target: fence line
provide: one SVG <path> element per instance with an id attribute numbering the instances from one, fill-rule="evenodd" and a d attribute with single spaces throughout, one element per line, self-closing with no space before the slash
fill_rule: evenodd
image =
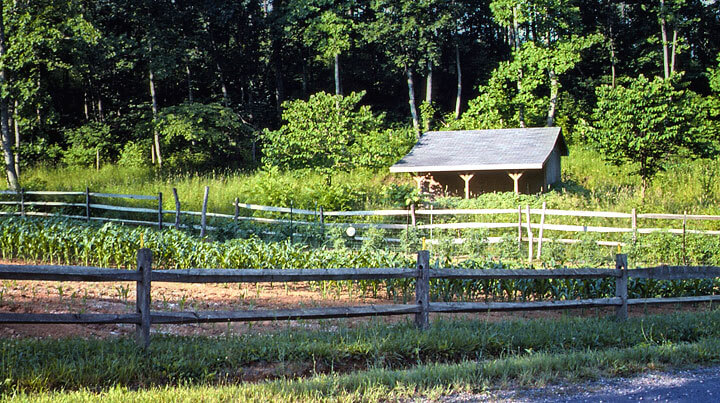
<path id="1" fill-rule="evenodd" d="M 616 307 L 616 317 L 620 320 L 627 319 L 627 305 L 655 303 L 706 302 L 719 301 L 720 296 L 704 296 L 664 298 L 628 299 L 628 278 L 649 278 L 661 280 L 676 280 L 720 277 L 720 267 L 670 267 L 666 266 L 628 270 L 626 255 L 617 254 L 615 269 L 563 269 L 541 270 L 463 269 L 430 269 L 428 250 L 418 252 L 416 268 L 350 268 L 328 269 L 217 269 L 152 270 L 152 252 L 148 249 L 139 249 L 137 256 L 137 270 L 127 270 L 79 266 L 32 265 L 0 265 L 0 279 L 17 280 L 84 281 L 131 281 L 137 284 L 136 312 L 132 314 L 76 314 L 0 313 L 0 323 L 130 323 L 136 325 L 136 338 L 145 349 L 150 344 L 150 328 L 152 324 L 312 319 L 414 314 L 416 326 L 425 330 L 429 325 L 429 313 L 539 310 L 610 306 Z M 151 312 L 150 295 L 153 282 L 200 283 L 231 283 L 286 282 L 340 280 L 383 280 L 388 279 L 415 279 L 415 304 L 371 305 L 296 309 L 186 312 Z M 590 299 L 510 302 L 430 302 L 430 279 L 510 280 L 527 279 L 584 279 L 588 278 L 612 278 L 616 280 L 615 297 Z"/>
<path id="2" fill-rule="evenodd" d="M 20 215 L 53 216 L 46 212 L 26 211 L 26 207 L 56 207 L 85 208 L 85 216 L 75 215 L 61 215 L 69 218 L 123 223 L 137 225 L 157 225 L 159 229 L 168 226 L 191 228 L 198 228 L 198 225 L 180 225 L 180 215 L 197 216 L 201 218 L 200 232 L 204 234 L 206 230 L 217 229 L 206 224 L 207 217 L 270 224 L 296 225 L 349 226 L 360 228 L 377 228 L 391 230 L 402 230 L 412 227 L 421 230 L 429 230 L 431 239 L 433 230 L 489 229 L 518 228 L 518 242 L 538 243 L 538 256 L 542 250 L 542 243 L 550 240 L 544 236 L 544 231 L 583 233 L 632 234 L 634 240 L 637 235 L 663 231 L 682 235 L 691 234 L 720 235 L 720 230 L 709 230 L 687 229 L 687 220 L 708 221 L 720 221 L 719 215 L 645 213 L 639 214 L 633 209 L 632 213 L 599 211 L 581 211 L 550 209 L 531 209 L 526 205 L 526 219 L 520 214 L 516 220 L 501 222 L 434 223 L 433 218 L 437 216 L 490 215 L 515 215 L 522 212 L 522 205 L 515 209 L 416 209 L 412 206 L 404 210 L 323 211 L 322 206 L 315 210 L 268 206 L 239 202 L 237 197 L 234 202 L 235 214 L 227 214 L 181 210 L 179 200 L 174 189 L 176 210 L 166 210 L 162 208 L 162 192 L 156 196 L 91 192 L 86 188 L 85 192 L 39 191 L 0 191 L 0 195 L 16 196 L 18 200 L 0 201 L 0 205 L 20 207 L 16 213 L 0 212 L 0 215 Z M 616 219 L 631 219 L 630 227 L 546 223 L 545 216 L 557 216 Z M 326 217 L 373 217 L 405 217 L 409 219 L 405 224 L 395 223 L 360 223 L 326 222 Z M 158 208 L 138 207 L 93 203 L 91 198 L 111 198 L 158 201 Z M 92 210 L 101 210 L 119 213 L 144 214 L 157 214 L 157 221 L 92 216 Z M 637 219 L 662 220 L 682 220 L 683 228 L 638 228 Z M 29 195 L 52 196 L 85 196 L 85 203 L 56 201 L 28 201 L 24 198 Z M 276 218 L 240 216 L 240 209 L 283 214 L 289 214 L 289 218 Z M 174 225 L 163 224 L 163 215 L 175 215 Z M 618 241 L 601 240 L 595 242 L 600 245 L 624 245 Z M 417 223 L 417 216 L 429 216 L 429 224 Z M 561 243 L 577 243 L 577 239 L 555 239 Z M 311 216 L 314 220 L 298 220 L 293 215 Z M 541 216 L 539 224 L 531 222 L 530 216 Z M 489 243 L 499 242 L 500 237 L 489 237 Z M 539 231 L 538 238 L 531 232 L 535 230 Z M 387 238 L 393 242 L 397 238 Z M 522 232 L 528 232 L 525 237 Z"/>

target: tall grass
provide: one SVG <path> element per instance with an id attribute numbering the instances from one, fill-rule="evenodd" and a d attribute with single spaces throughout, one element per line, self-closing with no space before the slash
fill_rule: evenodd
<path id="1" fill-rule="evenodd" d="M 172 188 L 177 189 L 183 209 L 200 211 L 205 186 L 209 186 L 209 212 L 232 213 L 232 201 L 237 197 L 242 202 L 278 206 L 290 206 L 291 201 L 297 208 L 312 209 L 319 205 L 328 210 L 344 210 L 385 205 L 391 203 L 383 192 L 392 184 L 409 183 L 410 177 L 391 176 L 388 172 L 360 169 L 345 173 L 336 173 L 329 184 L 324 176 L 310 170 L 283 172 L 276 170 L 261 170 L 253 173 L 231 172 L 196 175 L 191 174 L 168 176 L 161 175 L 150 168 L 130 168 L 114 166 L 107 166 L 98 171 L 91 168 L 59 168 L 36 167 L 23 173 L 23 186 L 32 190 L 55 190 L 84 191 L 86 187 L 95 192 L 154 195 L 161 191 L 164 195 L 166 209 L 173 209 Z"/>
<path id="2" fill-rule="evenodd" d="M 415 183 L 405 174 L 390 174 L 386 169 L 374 170 L 359 169 L 348 173 L 336 173 L 329 185 L 325 177 L 310 170 L 283 172 L 275 170 L 262 170 L 251 173 L 221 172 L 199 176 L 191 174 L 168 176 L 159 174 L 151 168 L 132 168 L 106 166 L 97 171 L 91 168 L 34 167 L 22 173 L 22 183 L 29 189 L 68 190 L 83 190 L 86 186 L 95 191 L 118 193 L 153 194 L 164 192 L 168 209 L 172 208 L 171 189 L 177 187 L 183 206 L 197 210 L 201 205 L 204 186 L 210 186 L 210 210 L 217 212 L 231 212 L 231 201 L 237 196 L 242 202 L 281 206 L 289 206 L 291 201 L 299 208 L 314 208 L 315 203 L 329 209 L 372 208 L 393 206 L 403 201 L 388 196 L 390 184 L 400 184 L 412 187 Z M 708 159 L 693 161 L 679 159 L 671 161 L 666 172 L 659 173 L 650 186 L 644 199 L 640 196 L 640 181 L 632 164 L 618 167 L 605 163 L 597 152 L 582 146 L 574 146 L 563 160 L 563 182 L 555 191 L 541 195 L 488 194 L 471 201 L 454 200 L 455 206 L 496 208 L 515 207 L 519 204 L 541 205 L 544 200 L 552 208 L 628 211 L 635 207 L 644 212 L 720 214 L 720 162 Z"/>

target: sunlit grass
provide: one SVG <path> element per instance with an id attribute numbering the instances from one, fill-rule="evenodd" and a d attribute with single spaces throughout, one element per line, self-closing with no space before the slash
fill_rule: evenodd
<path id="1" fill-rule="evenodd" d="M 129 339 L 88 340 L 76 339 L 52 340 L 0 340 L 0 367 L 5 378 L 2 389 L 6 397 L 19 392 L 17 400 L 54 399 L 62 401 L 101 399 L 120 400 L 194 400 L 200 397 L 213 400 L 373 400 L 421 395 L 436 395 L 456 391 L 477 391 L 510 384 L 518 386 L 540 386 L 560 380 L 582 380 L 605 376 L 627 375 L 650 368 L 656 369 L 668 366 L 704 365 L 720 361 L 720 331 L 717 311 L 629 319 L 625 324 L 602 318 L 569 318 L 491 323 L 480 320 L 438 321 L 426 332 L 417 331 L 410 323 L 389 326 L 378 323 L 350 329 L 283 331 L 279 333 L 215 338 L 163 336 L 154 338 L 149 352 L 145 354 Z M 244 383 L 247 369 L 255 363 L 268 367 L 269 382 Z M 309 372 L 295 373 L 292 368 L 313 368 Z M 349 363 L 356 363 L 353 371 L 342 370 Z"/>

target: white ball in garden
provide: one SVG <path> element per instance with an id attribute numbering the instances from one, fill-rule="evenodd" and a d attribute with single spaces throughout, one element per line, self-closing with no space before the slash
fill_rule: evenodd
<path id="1" fill-rule="evenodd" d="M 349 237 L 354 237 L 356 233 L 356 229 L 354 227 L 350 226 L 351 227 L 347 227 L 346 231 L 346 235 Z"/>

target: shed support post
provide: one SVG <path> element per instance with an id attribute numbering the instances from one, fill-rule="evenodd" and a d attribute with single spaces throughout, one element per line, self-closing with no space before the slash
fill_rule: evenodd
<path id="1" fill-rule="evenodd" d="M 508 174 L 513 181 L 514 183 L 514 192 L 515 194 L 519 194 L 519 179 L 522 177 L 523 173 L 521 172 L 518 172 L 514 173 L 508 173 Z"/>
<path id="2" fill-rule="evenodd" d="M 460 175 L 461 179 L 463 180 L 465 184 L 464 188 L 465 194 L 465 199 L 469 199 L 470 193 L 470 189 L 469 184 L 470 180 L 474 177 L 474 174 L 463 174 L 465 175 Z"/>
<path id="3" fill-rule="evenodd" d="M 425 180 L 425 176 L 423 176 L 417 175 L 413 176 L 413 179 L 416 183 L 418 191 L 422 192 L 422 190 L 423 184 Z"/>
<path id="4" fill-rule="evenodd" d="M 616 278 L 616 297 L 620 297 L 622 301 L 622 304 L 616 307 L 616 316 L 617 320 L 622 321 L 627 320 L 628 316 L 628 283 L 627 260 L 627 254 L 616 254 L 616 269 L 620 271 L 620 276 Z"/>

